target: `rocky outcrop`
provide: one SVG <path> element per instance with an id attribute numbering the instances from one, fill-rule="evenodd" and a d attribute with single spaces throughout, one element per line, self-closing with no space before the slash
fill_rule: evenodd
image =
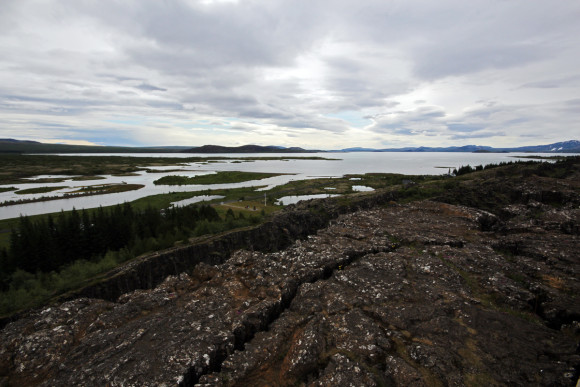
<path id="1" fill-rule="evenodd" d="M 326 226 L 331 219 L 335 218 L 340 214 L 381 205 L 393 200 L 397 197 L 397 192 L 385 192 L 373 195 L 363 194 L 353 195 L 347 200 L 314 200 L 290 206 L 282 213 L 275 216 L 272 220 L 258 226 L 226 233 L 215 237 L 201 238 L 188 245 L 173 248 L 140 257 L 110 273 L 103 279 L 94 284 L 89 285 L 64 297 L 66 299 L 74 299 L 80 297 L 100 298 L 113 301 L 123 294 L 138 289 L 150 289 L 158 285 L 169 275 L 176 275 L 192 269 L 200 263 L 214 265 L 223 263 L 235 250 L 242 249 L 268 252 L 281 250 L 297 239 L 302 239 Z"/>
<path id="2" fill-rule="evenodd" d="M 199 261 L 193 268 L 168 277 L 151 289 L 134 290 L 109 300 L 82 297 L 35 311 L 5 327 L 0 336 L 0 379 L 4 385 L 99 385 L 122 386 L 196 385 L 225 386 L 296 385 L 319 386 L 349 385 L 384 386 L 482 385 L 575 386 L 580 366 L 578 347 L 580 336 L 580 280 L 580 236 L 565 224 L 578 224 L 578 208 L 573 201 L 558 204 L 516 200 L 483 209 L 432 201 L 384 205 L 390 196 L 371 199 L 371 195 L 358 202 L 311 202 L 284 214 L 296 222 L 318 219 L 319 230 L 292 242 L 296 231 L 283 231 L 285 248 L 240 249 L 213 262 Z M 238 244 L 221 242 L 233 250 Z"/>

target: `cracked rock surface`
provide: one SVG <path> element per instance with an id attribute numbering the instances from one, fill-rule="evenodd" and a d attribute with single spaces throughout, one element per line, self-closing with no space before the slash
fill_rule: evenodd
<path id="1" fill-rule="evenodd" d="M 221 372 L 203 376 L 201 382 L 211 385 L 291 385 L 297 382 L 310 386 L 351 385 L 355 386 L 412 385 L 575 385 L 580 358 L 577 352 L 579 304 L 575 296 L 579 290 L 578 278 L 559 271 L 537 256 L 505 256 L 494 250 L 495 235 L 479 231 L 478 218 L 483 214 L 468 208 L 430 202 L 362 212 L 342 218 L 325 232 L 352 224 L 352 218 L 372 226 L 367 232 L 378 236 L 383 229 L 392 248 L 364 255 L 343 269 L 335 271 L 329 279 L 301 285 L 289 308 L 264 332 L 259 332 L 243 351 L 236 351 L 222 364 Z M 541 308 L 555 301 L 560 300 L 557 307 L 563 315 L 573 316 L 568 323 L 552 328 Z M 577 236 L 570 236 L 563 254 L 574 255 L 580 246 Z M 530 250 L 545 248 L 542 240 L 528 241 Z M 570 269 L 578 271 L 579 260 L 577 256 Z M 552 284 L 550 278 L 559 278 L 560 285 Z"/>
<path id="2" fill-rule="evenodd" d="M 446 386 L 575 386 L 578 379 L 580 324 L 578 207 L 537 204 L 533 195 L 528 201 L 504 206 L 500 215 L 475 208 L 430 201 L 382 206 L 338 216 L 327 227 L 281 251 L 270 253 L 239 250 L 221 265 L 198 264 L 193 271 L 169 277 L 154 289 L 132 291 L 113 301 L 80 298 L 38 310 L 6 326 L 0 334 L 0 385 L 68 386 L 73 385 L 142 386 L 204 385 L 213 386 Z M 543 212 L 527 223 L 525 214 L 536 213 L 539 206 Z"/>

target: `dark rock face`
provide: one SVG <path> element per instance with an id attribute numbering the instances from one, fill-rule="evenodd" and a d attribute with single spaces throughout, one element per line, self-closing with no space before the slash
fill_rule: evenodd
<path id="1" fill-rule="evenodd" d="M 190 245 L 173 248 L 139 258 L 121 267 L 104 280 L 84 288 L 66 297 L 70 299 L 81 297 L 100 298 L 113 301 L 123 294 L 139 289 L 151 289 L 158 285 L 169 275 L 175 275 L 191 270 L 200 263 L 215 265 L 223 263 L 237 249 L 255 250 L 267 252 L 280 250 L 287 247 L 297 239 L 302 239 L 322 228 L 331 220 L 340 214 L 360 209 L 371 208 L 392 200 L 397 196 L 393 191 L 372 195 L 356 194 L 347 204 L 334 201 L 315 200 L 295 206 L 291 206 L 272 220 L 256 227 L 227 233 L 218 237 L 204 238 Z"/>
<path id="2" fill-rule="evenodd" d="M 356 212 L 339 215 L 338 206 L 321 208 L 309 203 L 294 210 L 295 221 L 317 213 L 322 229 L 277 251 L 236 250 L 228 259 L 199 263 L 189 272 L 169 276 L 153 289 L 128 292 L 115 299 L 79 298 L 33 312 L 6 326 L 0 334 L 0 384 L 58 386 L 81 385 L 141 386 L 179 385 L 240 386 L 283 385 L 332 386 L 417 386 L 468 385 L 575 386 L 579 375 L 580 295 L 580 236 L 565 224 L 578 225 L 578 207 L 573 201 L 555 206 L 530 199 L 502 203 L 493 211 L 429 201 L 401 205 L 377 206 L 383 199 L 366 199 Z M 305 226 L 296 225 L 296 230 L 282 231 L 287 239 Z"/>

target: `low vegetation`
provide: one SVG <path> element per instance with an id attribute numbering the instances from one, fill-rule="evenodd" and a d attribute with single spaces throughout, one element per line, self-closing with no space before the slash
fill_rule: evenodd
<path id="1" fill-rule="evenodd" d="M 534 165 L 542 162 L 534 160 L 525 161 L 521 161 L 514 161 L 495 163 L 491 163 L 484 166 L 480 165 L 473 167 L 469 165 L 462 166 L 458 169 L 454 169 L 452 173 L 454 176 L 458 176 L 463 175 L 474 172 L 486 170 L 493 169 L 500 167 L 510 166 L 515 165 Z"/>
<path id="2" fill-rule="evenodd" d="M 178 207 L 172 207 L 162 210 L 150 206 L 140 211 L 128 203 L 105 209 L 101 207 L 93 210 L 62 212 L 56 217 L 50 215 L 32 220 L 27 217 L 21 217 L 16 228 L 11 231 L 8 248 L 0 249 L 0 266 L 3 270 L 0 274 L 0 315 L 9 314 L 19 309 L 37 305 L 58 294 L 74 288 L 96 275 L 112 268 L 143 253 L 170 247 L 181 242 L 186 242 L 188 238 L 217 233 L 259 223 L 264 212 L 248 213 L 227 208 L 221 217 L 217 210 L 209 205 Z"/>
<path id="3" fill-rule="evenodd" d="M 105 177 L 101 176 L 76 176 L 78 177 L 74 177 L 70 180 L 77 181 L 84 181 L 97 180 L 101 180 L 106 179 Z"/>
<path id="4" fill-rule="evenodd" d="M 28 194 L 34 194 L 45 193 L 54 191 L 66 188 L 69 188 L 66 186 L 55 186 L 51 187 L 41 187 L 26 189 L 19 190 L 14 193 L 21 195 Z"/>
<path id="5" fill-rule="evenodd" d="M 192 177 L 173 175 L 166 176 L 154 181 L 154 185 L 185 185 L 208 184 L 219 184 L 236 183 L 255 180 L 258 180 L 281 175 L 276 173 L 263 173 L 251 172 L 229 171 L 225 171 L 212 174 L 197 175 Z"/>

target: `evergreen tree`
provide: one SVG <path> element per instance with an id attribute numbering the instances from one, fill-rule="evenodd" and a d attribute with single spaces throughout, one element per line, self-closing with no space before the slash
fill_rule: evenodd
<path id="1" fill-rule="evenodd" d="M 140 211 L 135 210 L 128 202 L 106 209 L 100 207 L 91 211 L 74 209 L 66 214 L 63 210 L 55 217 L 48 215 L 45 219 L 32 222 L 27 216 L 21 216 L 17 226 L 11 231 L 9 249 L 0 251 L 0 263 L 2 270 L 0 277 L 0 286 L 7 286 L 12 274 L 20 269 L 29 273 L 56 271 L 80 259 L 89 260 L 101 259 L 106 253 L 113 254 L 123 260 L 140 253 L 162 247 L 172 246 L 177 240 L 185 240 L 192 235 L 201 235 L 222 230 L 237 225 L 235 213 L 230 208 L 226 214 L 226 222 L 224 225 L 216 210 L 210 205 L 173 207 L 163 211 L 150 207 Z M 237 220 L 245 219 L 241 213 Z"/>

